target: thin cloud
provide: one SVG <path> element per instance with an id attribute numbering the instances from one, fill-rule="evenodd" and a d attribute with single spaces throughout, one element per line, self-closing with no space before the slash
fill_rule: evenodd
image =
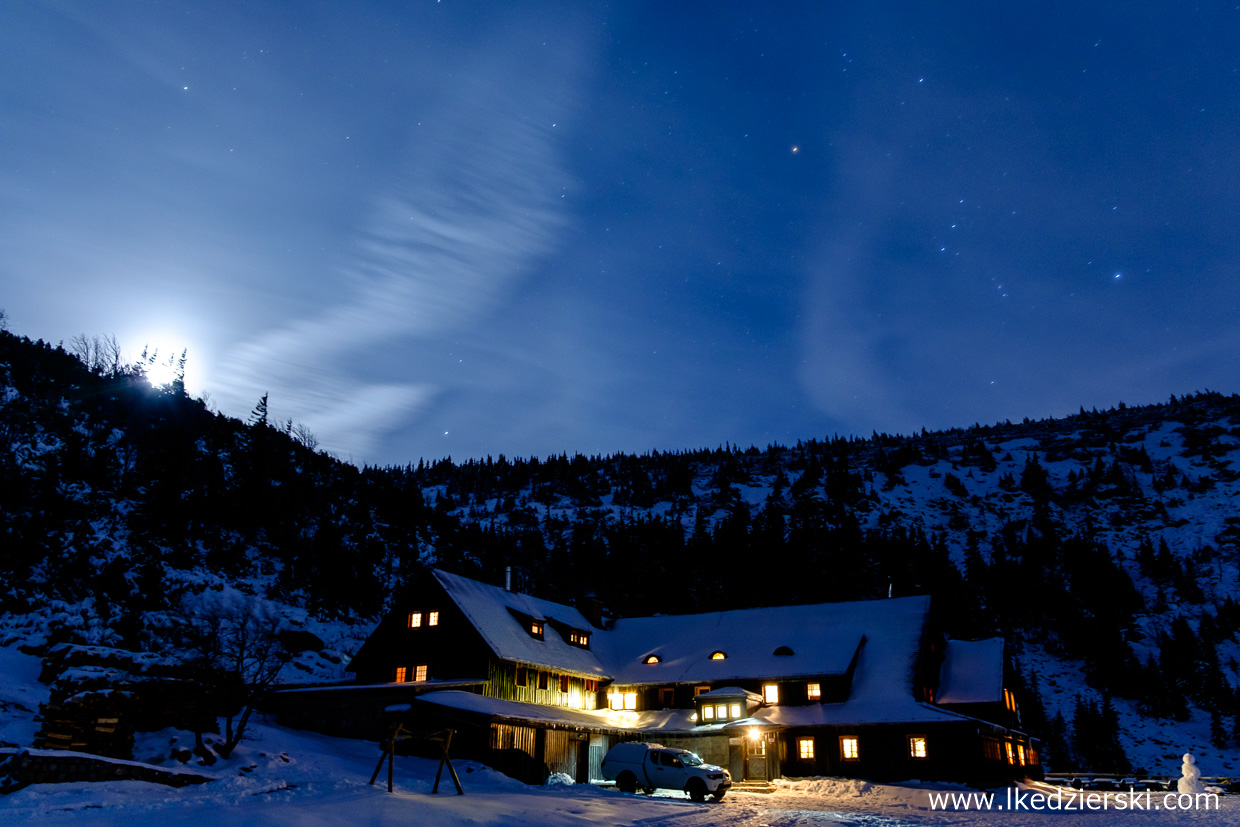
<path id="1" fill-rule="evenodd" d="M 342 268 L 342 301 L 314 317 L 292 320 L 238 347 L 225 363 L 230 400 L 242 402 L 269 389 L 273 410 L 288 411 L 318 432 L 324 447 L 339 454 L 371 459 L 378 438 L 417 417 L 442 389 L 441 380 L 418 375 L 416 352 L 438 338 L 462 334 L 497 308 L 529 268 L 548 252 L 566 220 L 559 198 L 569 185 L 562 164 L 558 120 L 572 101 L 572 79 L 561 60 L 531 69 L 526 51 L 517 43 L 497 47 L 492 41 L 485 56 L 471 53 L 461 63 L 468 75 L 456 80 L 458 94 L 416 114 L 406 162 L 386 190 L 374 196 L 368 220 L 357 234 L 354 258 Z M 557 84 L 530 77 L 531 71 L 555 73 Z M 392 351 L 408 353 L 393 377 Z M 530 89 L 560 89 L 558 96 L 538 98 Z M 387 375 L 377 379 L 361 378 L 371 366 Z"/>

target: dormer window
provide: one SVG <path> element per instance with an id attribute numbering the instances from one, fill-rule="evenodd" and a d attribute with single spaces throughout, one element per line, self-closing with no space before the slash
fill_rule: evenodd
<path id="1" fill-rule="evenodd" d="M 589 647 L 589 636 L 587 633 L 574 630 L 571 630 L 568 635 L 568 642 L 572 645 L 588 649 Z"/>
<path id="2" fill-rule="evenodd" d="M 725 688 L 697 695 L 694 701 L 698 711 L 698 720 L 700 724 L 713 723 L 721 723 L 743 719 L 748 714 L 748 705 L 750 701 L 757 702 L 757 696 L 738 687 L 725 687 Z"/>
<path id="3" fill-rule="evenodd" d="M 655 654 L 650 654 L 644 658 L 642 662 L 645 664 L 655 664 L 660 663 L 662 659 L 659 655 Z"/>
<path id="4" fill-rule="evenodd" d="M 540 639 L 544 639 L 544 630 L 545 626 L 543 622 L 535 619 L 530 621 L 528 627 L 529 634 L 533 637 Z"/>
<path id="5" fill-rule="evenodd" d="M 715 650 L 710 656 L 710 660 L 724 660 L 727 658 L 727 654 L 720 650 Z"/>

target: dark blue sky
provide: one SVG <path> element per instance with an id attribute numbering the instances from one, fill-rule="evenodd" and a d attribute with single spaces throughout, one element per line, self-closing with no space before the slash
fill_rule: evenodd
<path id="1" fill-rule="evenodd" d="M 145 346 L 189 352 L 189 388 L 243 418 L 266 391 L 274 417 L 304 422 L 340 457 L 386 465 L 439 457 L 664 450 L 940 428 L 1151 402 L 1196 389 L 1240 391 L 1240 12 L 1233 3 L 732 3 L 211 2 L 31 2 L 0 4 L 0 298 L 13 331 L 57 342 L 79 334 L 115 334 L 133 357 Z"/>

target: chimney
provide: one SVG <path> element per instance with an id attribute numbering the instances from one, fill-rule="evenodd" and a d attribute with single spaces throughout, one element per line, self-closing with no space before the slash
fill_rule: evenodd
<path id="1" fill-rule="evenodd" d="M 506 566 L 505 573 L 505 583 L 504 587 L 505 591 L 512 591 L 512 566 Z"/>
<path id="2" fill-rule="evenodd" d="M 603 602 L 592 590 L 585 593 L 579 602 L 579 609 L 584 617 L 588 621 L 595 627 L 599 629 L 604 629 L 602 616 L 604 606 Z"/>

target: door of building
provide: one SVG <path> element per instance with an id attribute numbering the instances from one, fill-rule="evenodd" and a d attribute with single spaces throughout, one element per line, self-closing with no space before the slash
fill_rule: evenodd
<path id="1" fill-rule="evenodd" d="M 745 780 L 765 781 L 769 780 L 767 744 L 764 736 L 756 739 L 748 738 L 743 739 L 746 753 Z"/>

